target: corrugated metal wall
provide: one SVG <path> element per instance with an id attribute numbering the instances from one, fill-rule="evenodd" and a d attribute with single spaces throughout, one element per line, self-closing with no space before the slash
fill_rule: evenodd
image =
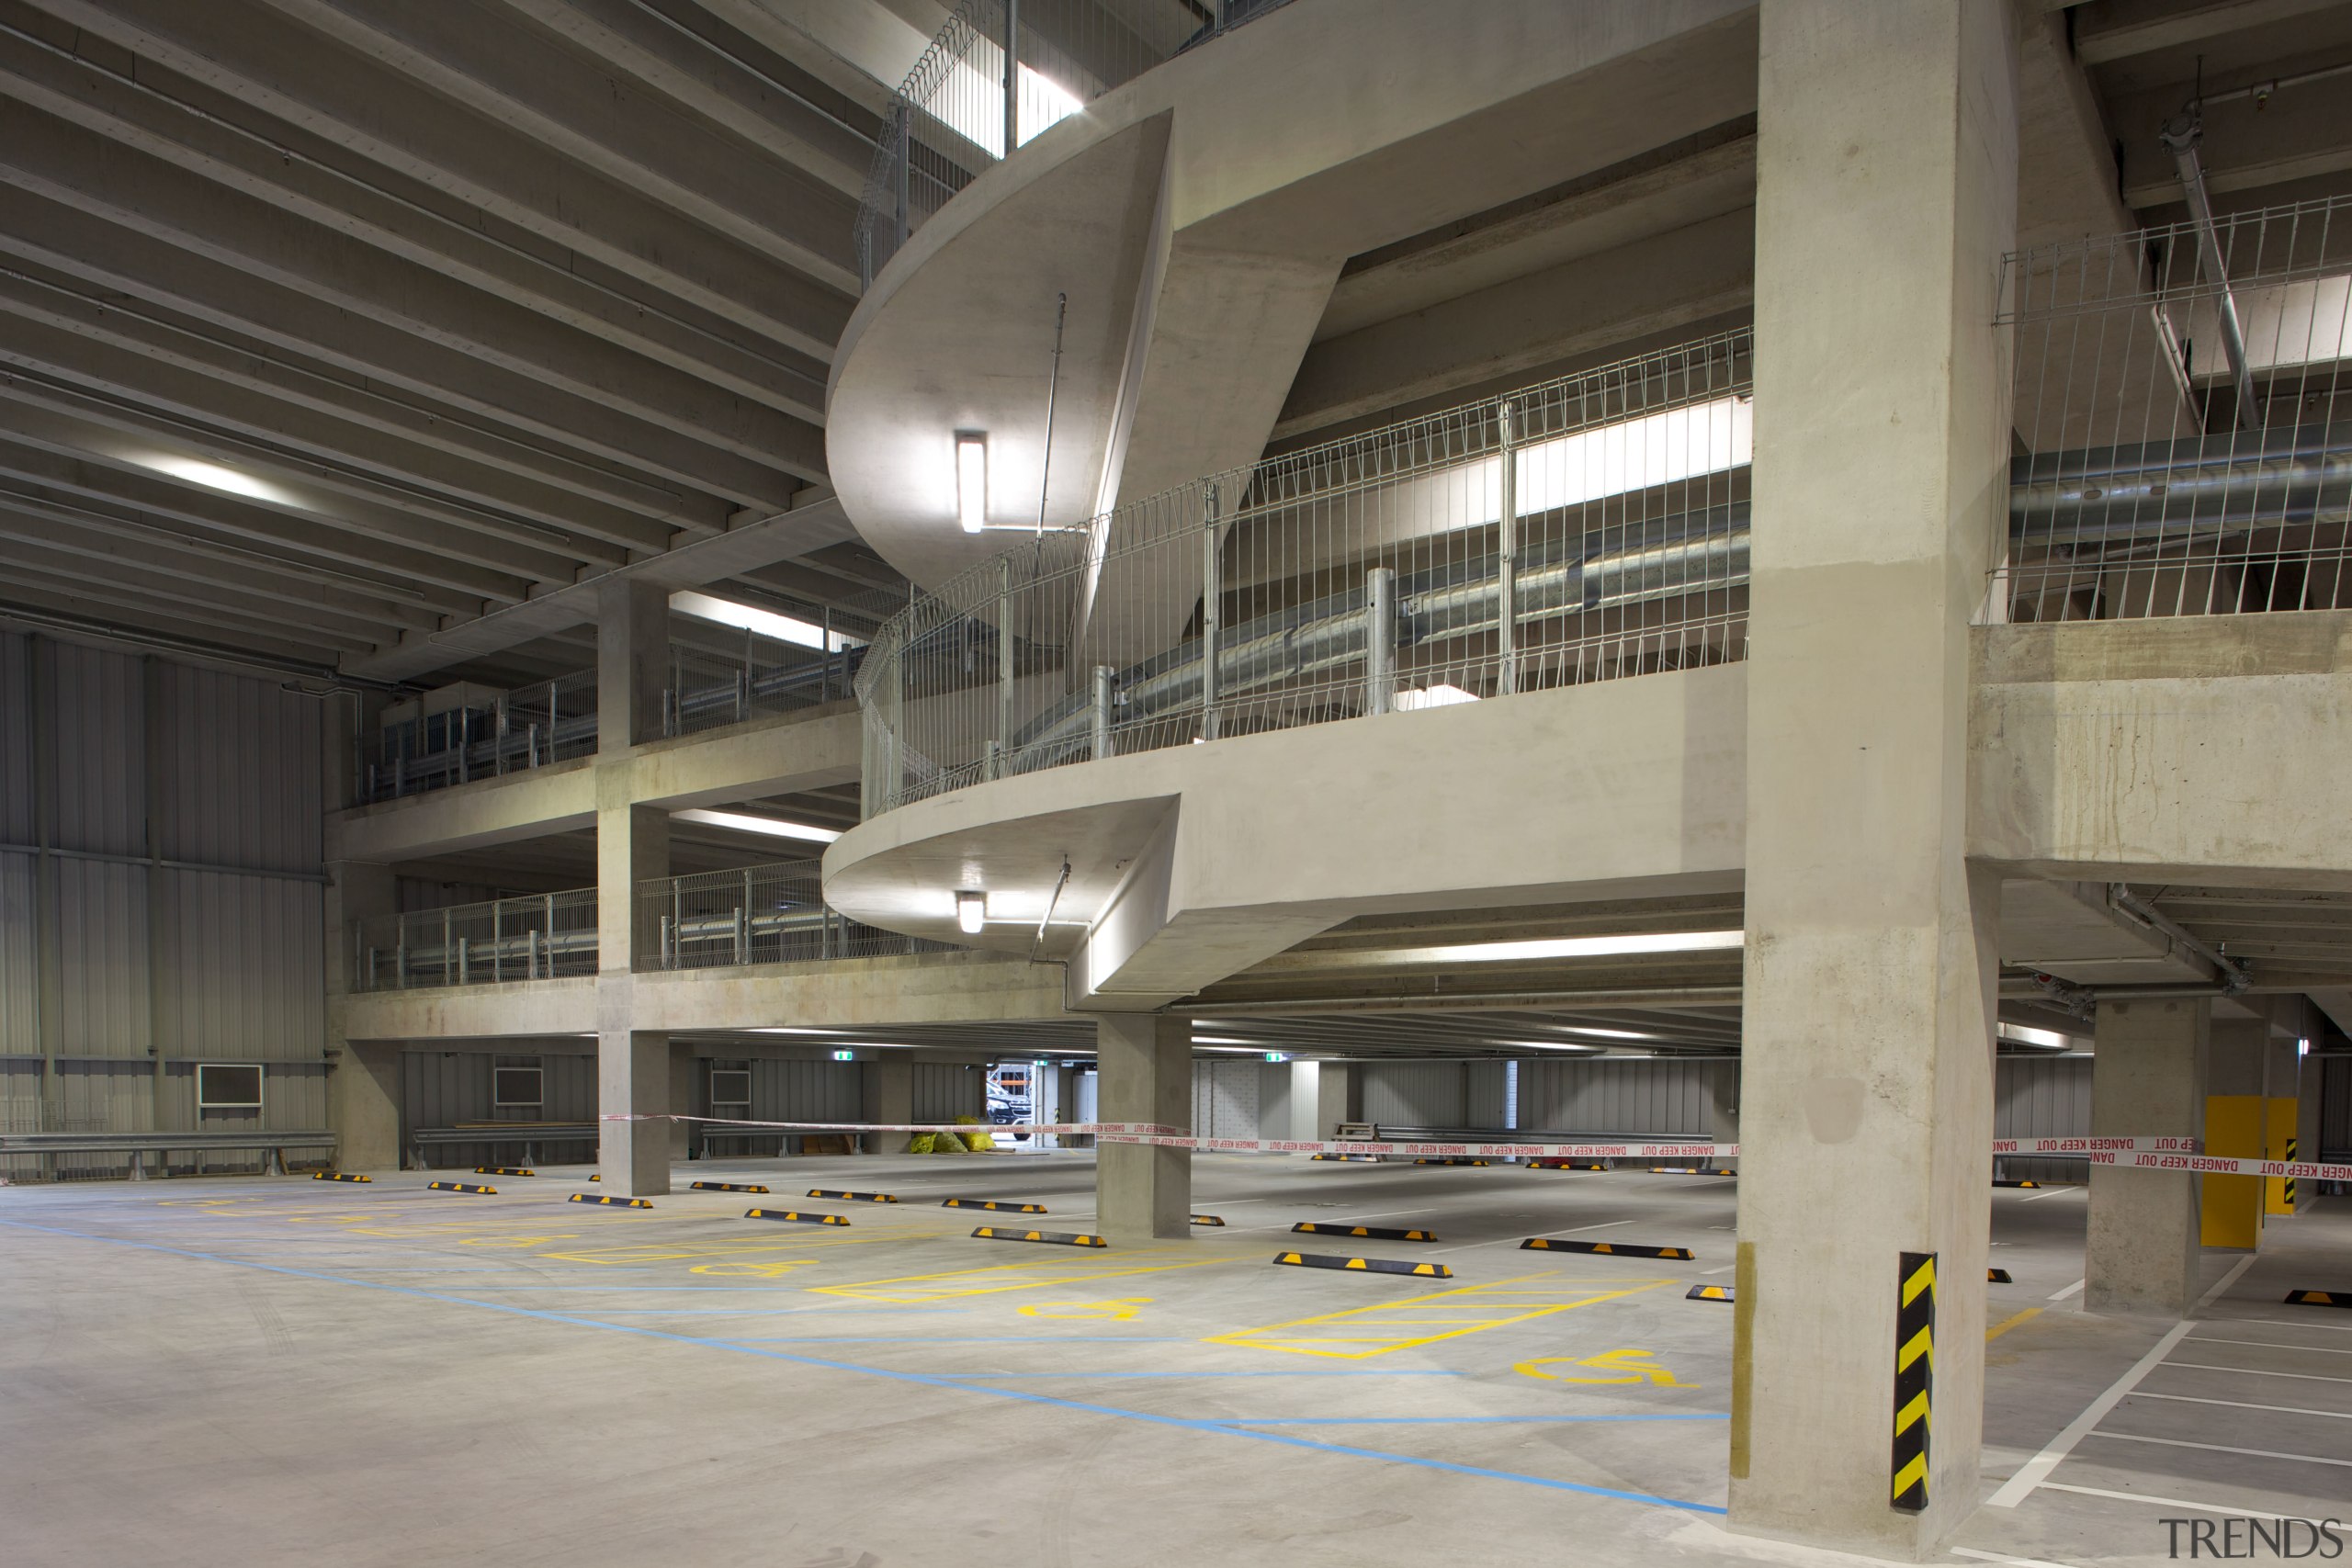
<path id="1" fill-rule="evenodd" d="M 986 1070 L 978 1066 L 946 1063 L 917 1063 L 912 1065 L 912 1120 L 919 1122 L 947 1122 L 959 1115 L 986 1116 Z"/>
<path id="2" fill-rule="evenodd" d="M 1717 1060 L 1682 1060 L 1663 1057 L 1529 1061 L 1521 1064 L 1520 1121 L 1523 1128 L 1664 1137 L 1702 1137 L 1713 1135 L 1713 1090 L 1718 1076 L 1736 1074 L 1736 1062 Z"/>
<path id="3" fill-rule="evenodd" d="M 10 1123 L 62 1130 L 138 1131 L 197 1126 L 191 1067 L 198 1060 L 266 1063 L 264 1121 L 288 1130 L 325 1125 L 322 1052 L 320 703 L 263 680 L 19 634 L 0 634 L 0 1062 Z"/>
<path id="4" fill-rule="evenodd" d="M 1464 1063 L 1450 1061 L 1367 1063 L 1362 1068 L 1362 1119 L 1371 1122 L 1409 1126 L 1457 1127 L 1467 1125 Z"/>
<path id="5" fill-rule="evenodd" d="M 597 1077 L 595 1055 L 580 1052 L 578 1041 L 562 1040 L 562 1050 L 534 1050 L 534 1041 L 519 1038 L 500 1053 L 413 1050 L 402 1053 L 401 1131 L 404 1149 L 414 1129 L 448 1127 L 469 1122 L 495 1121 L 594 1122 L 597 1115 Z M 500 1066 L 535 1066 L 542 1069 L 541 1103 L 536 1110 L 495 1105 L 493 1070 Z M 439 1146 L 426 1152 L 429 1162 L 439 1167 L 461 1168 L 514 1155 L 513 1145 L 486 1144 Z M 593 1159 L 594 1148 L 584 1142 L 550 1145 L 543 1157 L 570 1161 Z M 324 1114 L 322 1075 L 319 1112 Z"/>
<path id="6" fill-rule="evenodd" d="M 2322 1150 L 2332 1152 L 2352 1151 L 2352 1059 L 2330 1058 L 2321 1064 L 2324 1071 L 2320 1134 Z"/>

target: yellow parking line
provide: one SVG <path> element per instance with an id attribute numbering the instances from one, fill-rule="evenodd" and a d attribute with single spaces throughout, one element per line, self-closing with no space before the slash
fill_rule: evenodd
<path id="1" fill-rule="evenodd" d="M 1204 1343 L 1340 1359 L 1361 1359 L 1531 1320 L 1654 1289 L 1672 1281 L 1661 1280 L 1599 1286 L 1569 1283 L 1555 1276 L 1530 1275 L 1483 1285 L 1463 1287 L 1399 1302 L 1382 1303 L 1206 1338 Z M 1314 1332 L 1324 1328 L 1369 1332 Z M 1366 1346 L 1353 1349 L 1325 1347 Z"/>

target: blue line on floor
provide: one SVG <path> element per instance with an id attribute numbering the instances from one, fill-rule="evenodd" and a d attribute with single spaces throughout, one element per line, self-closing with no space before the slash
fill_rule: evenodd
<path id="1" fill-rule="evenodd" d="M 1340 1370 L 1219 1371 L 1070 1371 L 1019 1372 L 941 1372 L 928 1375 L 949 1379 L 1061 1378 L 1066 1379 L 1157 1379 L 1299 1378 L 1449 1376 L 1469 1376 L 1469 1372 L 1437 1370 Z"/>
<path id="2" fill-rule="evenodd" d="M 1121 1418 L 1181 1430 L 1220 1434 L 1303 1450 L 1378 1461 L 1710 1515 L 1728 1514 L 1723 1506 L 1409 1455 L 1404 1455 L 1221 1424 L 1215 1420 L 1169 1416 L 1082 1401 L 986 1386 L 923 1373 L 895 1371 L 587 1318 L 446 1294 L 418 1289 L 218 1256 L 154 1243 L 102 1235 L 2 1218 L 0 1225 L 178 1257 L 548 1322 L 718 1350 L 790 1364 L 858 1374 L 922 1386 L 978 1393 L 1000 1399 Z"/>
<path id="3" fill-rule="evenodd" d="M 1270 1426 L 1414 1425 L 1424 1424 L 1587 1423 L 1728 1420 L 1728 1413 L 1678 1414 L 1625 1414 L 1438 1416 L 1375 1416 L 1325 1418 L 1261 1418 L 1216 1417 L 1221 1424 L 1247 1427 Z"/>

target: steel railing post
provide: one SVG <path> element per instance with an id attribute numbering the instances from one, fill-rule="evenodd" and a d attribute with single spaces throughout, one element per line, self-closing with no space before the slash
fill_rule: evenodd
<path id="1" fill-rule="evenodd" d="M 1500 402 L 1498 418 L 1500 474 L 1499 479 L 1497 675 L 1497 693 L 1506 694 L 1516 691 L 1516 636 L 1518 622 L 1518 521 L 1517 448 L 1514 405 L 1509 399 Z"/>
<path id="2" fill-rule="evenodd" d="M 445 907 L 442 913 L 442 978 L 446 986 L 458 966 L 454 947 L 452 910 Z"/>
<path id="3" fill-rule="evenodd" d="M 1000 770 L 1010 759 L 1012 749 L 1015 663 L 1012 622 L 1013 609 L 1012 563 L 1010 557 L 1000 562 L 998 639 L 998 704 L 997 747 Z"/>
<path id="4" fill-rule="evenodd" d="M 1212 740 L 1219 735 L 1218 701 L 1218 666 L 1221 587 L 1218 527 L 1218 491 L 1213 482 L 1206 487 L 1203 528 L 1202 667 L 1202 737 Z"/>
<path id="5" fill-rule="evenodd" d="M 491 938 L 491 953 L 492 960 L 492 984 L 503 983 L 503 955 L 502 921 L 503 901 L 493 900 L 491 905 L 492 933 Z"/>
<path id="6" fill-rule="evenodd" d="M 905 245 L 910 231 L 910 193 L 911 105 L 902 102 L 896 105 L 893 111 L 896 125 L 897 158 L 894 175 L 894 232 L 893 252 Z"/>
<path id="7" fill-rule="evenodd" d="M 753 869 L 746 867 L 741 874 L 741 901 L 745 936 L 745 962 L 749 962 L 749 948 L 753 906 Z"/>
<path id="8" fill-rule="evenodd" d="M 1005 0 L 1003 156 L 1010 157 L 1019 145 L 1019 83 L 1018 79 L 1019 0 Z"/>
<path id="9" fill-rule="evenodd" d="M 1392 712 L 1396 683 L 1394 671 L 1395 636 L 1395 570 L 1389 568 L 1376 568 L 1367 572 L 1365 618 L 1366 682 L 1365 712 L 1368 716 Z"/>
<path id="10" fill-rule="evenodd" d="M 1091 754 L 1096 761 L 1112 756 L 1112 727 L 1111 715 L 1113 671 L 1111 666 L 1099 664 L 1092 667 L 1091 705 Z"/>

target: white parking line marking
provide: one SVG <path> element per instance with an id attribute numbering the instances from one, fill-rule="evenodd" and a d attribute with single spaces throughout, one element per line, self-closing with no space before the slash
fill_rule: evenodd
<path id="1" fill-rule="evenodd" d="M 2256 1325 L 2346 1333 L 2352 1333 L 2352 1325 L 2347 1325 L 2302 1321 L 2222 1318 L 2212 1320 L 2216 1325 L 2234 1324 Z"/>
<path id="2" fill-rule="evenodd" d="M 2087 1190 L 2077 1188 L 2061 1188 L 2050 1191 L 2037 1193 L 2021 1201 L 2027 1202 L 2043 1201 L 2047 1199 L 2082 1192 Z"/>
<path id="3" fill-rule="evenodd" d="M 2014 1568 L 2068 1568 L 2068 1565 L 2057 1564 L 2045 1560 L 2022 1558 L 1989 1551 L 1958 1546 L 1948 1549 L 1955 1555 L 1987 1562 L 2014 1565 Z"/>
<path id="4" fill-rule="evenodd" d="M 2093 1436 L 2106 1438 L 2212 1451 L 2221 1451 L 2250 1456 L 2273 1458 L 2347 1468 L 2352 1468 L 2352 1460 L 2310 1456 L 2278 1450 L 2268 1450 L 2121 1433 L 2096 1432 Z"/>
<path id="5" fill-rule="evenodd" d="M 2086 1407 L 2077 1417 L 2022 1467 L 1987 1500 L 1990 1506 L 2013 1509 L 2028 1497 L 2086 1436 L 2160 1362 L 2187 1333 L 2191 1325 L 2184 1322 L 2172 1328 L 2136 1363 Z"/>
<path id="6" fill-rule="evenodd" d="M 2248 1254 L 2236 1261 L 2211 1288 L 2205 1292 L 2196 1303 L 2199 1310 L 2219 1299 L 2254 1262 L 2255 1255 Z"/>
<path id="7" fill-rule="evenodd" d="M 1702 1271 L 1705 1275 L 1713 1275 L 1732 1271 L 1736 1268 L 1736 1264 Z"/>
<path id="8" fill-rule="evenodd" d="M 2303 1374 L 2198 1363 L 2174 1363 L 2166 1362 L 2166 1366 L 2198 1370 L 2207 1370 L 2249 1375 L 2291 1378 L 2306 1381 L 2318 1381 L 2340 1383 L 2352 1383 L 2352 1378 L 2328 1377 L 2316 1374 Z"/>
<path id="9" fill-rule="evenodd" d="M 1546 1233 L 1552 1235 L 1573 1235 L 1587 1231 L 1636 1223 L 1629 1219 L 1603 1223 L 1579 1227 L 1566 1231 Z"/>
<path id="10" fill-rule="evenodd" d="M 2323 1347 L 2302 1346 L 2278 1342 L 2237 1340 L 2214 1337 L 2190 1336 L 2187 1343 L 2213 1343 L 2256 1348 L 2289 1349 L 2309 1354 L 2352 1355 L 2352 1349 L 2338 1349 Z"/>
<path id="11" fill-rule="evenodd" d="M 2065 1300 L 2082 1292 L 2086 1288 L 2086 1280 L 2079 1279 L 2072 1284 L 2051 1295 L 2047 1299 L 2053 1302 Z"/>
<path id="12" fill-rule="evenodd" d="M 2299 1517 L 2283 1515 L 2237 1505 L 2218 1505 L 2188 1500 L 2103 1489 L 2054 1482 L 2042 1483 L 2044 1489 L 2171 1507 L 2177 1507 L 2228 1516 L 2278 1519 Z"/>
<path id="13" fill-rule="evenodd" d="M 2155 1399 L 2282 1413 L 2289 1413 L 2333 1418 L 2352 1420 L 2352 1413 L 2323 1411 L 2305 1407 L 2292 1407 L 2135 1391 L 2132 1397 L 2135 1399 Z"/>

